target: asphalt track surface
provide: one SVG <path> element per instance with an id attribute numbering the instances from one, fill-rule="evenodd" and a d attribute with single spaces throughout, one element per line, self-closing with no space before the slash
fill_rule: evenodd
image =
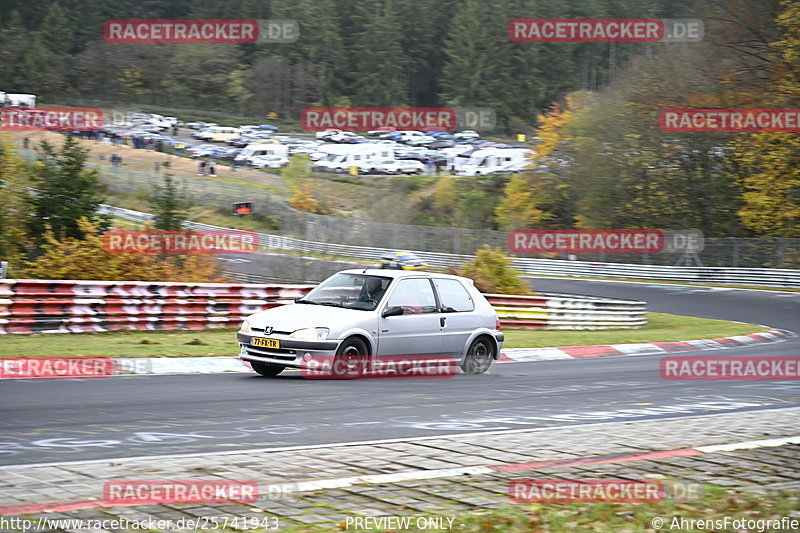
<path id="1" fill-rule="evenodd" d="M 225 452 L 418 437 L 445 437 L 468 433 L 587 425 L 586 432 L 599 430 L 596 424 L 800 406 L 800 383 L 796 381 L 678 381 L 661 379 L 658 368 L 659 356 L 578 359 L 494 365 L 487 375 L 432 379 L 305 380 L 295 371 L 270 379 L 251 374 L 116 376 L 108 379 L 30 380 L 4 380 L 0 385 L 0 465 L 21 465 L 114 458 Z M 538 290 L 646 300 L 651 311 L 757 323 L 800 332 L 800 294 L 627 283 L 545 279 L 532 280 Z M 774 344 L 724 350 L 723 355 L 797 356 L 800 338 Z M 720 352 L 706 351 L 694 353 L 706 357 Z"/>

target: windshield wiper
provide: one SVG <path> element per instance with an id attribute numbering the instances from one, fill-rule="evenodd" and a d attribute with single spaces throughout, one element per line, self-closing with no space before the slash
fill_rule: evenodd
<path id="1" fill-rule="evenodd" d="M 309 300 L 303 299 L 299 299 L 294 301 L 296 302 L 294 303 L 299 303 L 315 305 L 330 306 L 336 307 L 340 307 L 340 305 L 332 302 L 320 302 Z"/>

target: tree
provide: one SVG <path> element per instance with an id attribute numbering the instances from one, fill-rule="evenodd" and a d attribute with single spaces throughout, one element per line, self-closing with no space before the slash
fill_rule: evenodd
<path id="1" fill-rule="evenodd" d="M 45 240 L 45 233 L 50 232 L 57 239 L 71 237 L 79 239 L 84 236 L 78 220 L 84 218 L 104 229 L 108 224 L 108 218 L 96 212 L 102 200 L 102 189 L 97 172 L 85 168 L 88 150 L 82 148 L 71 135 L 67 135 L 60 151 L 44 140 L 38 145 L 39 158 L 30 170 L 31 182 L 34 192 L 29 198 L 33 214 L 27 225 L 34 247 L 39 248 Z"/>
<path id="2" fill-rule="evenodd" d="M 515 175 L 509 181 L 504 191 L 504 196 L 495 209 L 495 218 L 499 227 L 505 230 L 528 229 L 544 222 L 550 217 L 540 206 L 541 200 L 532 188 L 529 180 L 521 175 Z"/>
<path id="3" fill-rule="evenodd" d="M 25 229 L 30 217 L 28 200 L 29 194 L 27 190 L 28 174 L 28 169 L 23 159 L 13 151 L 13 145 L 8 138 L 0 137 L 0 196 L 2 200 L 0 204 L 0 259 L 9 261 L 11 268 L 15 269 L 21 264 L 25 254 L 28 237 Z"/>
<path id="4" fill-rule="evenodd" d="M 227 282 L 223 270 L 218 266 L 216 258 L 209 256 L 191 255 L 178 257 L 179 261 L 167 256 L 158 255 L 110 253 L 106 251 L 105 242 L 100 225 L 83 218 L 77 222 L 83 238 L 67 237 L 58 239 L 49 232 L 45 237 L 42 255 L 27 265 L 24 275 L 36 279 L 71 279 L 94 280 L 194 282 Z"/>
<path id="5" fill-rule="evenodd" d="M 522 273 L 511 266 L 511 260 L 505 256 L 500 249 L 494 249 L 486 245 L 478 251 L 472 262 L 464 264 L 458 272 L 458 275 L 470 278 L 474 281 L 476 287 L 483 293 L 490 293 L 528 295 L 533 294 L 528 283 L 522 279 Z"/>
<path id="6" fill-rule="evenodd" d="M 744 204 L 739 212 L 744 224 L 758 235 L 774 237 L 800 237 L 800 139 L 796 133 L 759 132 L 739 136 L 730 143 L 734 150 L 733 158 L 743 166 L 742 186 L 746 189 L 743 195 Z M 779 50 L 781 55 L 775 67 L 779 75 L 774 84 L 775 104 L 785 107 L 797 107 L 800 100 L 800 4 L 785 0 L 781 3 L 785 9 L 777 18 L 777 22 L 784 27 L 784 35 L 774 44 Z"/>
<path id="7" fill-rule="evenodd" d="M 189 203 L 178 190 L 171 173 L 165 173 L 163 179 L 163 186 L 154 186 L 153 191 L 147 200 L 155 212 L 154 227 L 160 230 L 180 230 L 184 221 L 187 219 L 187 211 L 189 207 Z M 170 163 L 166 162 L 163 165 L 168 168 Z"/>

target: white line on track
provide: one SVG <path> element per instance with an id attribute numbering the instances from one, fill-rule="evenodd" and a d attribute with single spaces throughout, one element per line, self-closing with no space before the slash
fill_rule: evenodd
<path id="1" fill-rule="evenodd" d="M 113 457 L 101 459 L 40 463 L 33 463 L 18 465 L 8 465 L 0 466 L 0 470 L 6 470 L 36 467 L 93 464 L 128 461 L 149 461 L 165 459 L 173 459 L 259 453 L 321 449 L 349 446 L 364 446 L 399 443 L 408 443 L 471 437 L 487 435 L 494 435 L 532 433 L 559 429 L 599 427 L 622 423 L 629 424 L 666 420 L 687 419 L 700 419 L 733 414 L 729 412 L 705 415 L 657 417 L 636 421 L 629 420 L 555 426 L 537 428 L 494 430 L 455 434 L 362 441 L 345 442 L 311 445 L 219 451 L 202 452 L 181 454 L 150 455 L 126 457 Z M 745 410 L 739 412 L 746 413 L 763 410 L 778 411 L 799 411 L 799 406 Z M 780 439 L 767 439 L 771 441 Z"/>

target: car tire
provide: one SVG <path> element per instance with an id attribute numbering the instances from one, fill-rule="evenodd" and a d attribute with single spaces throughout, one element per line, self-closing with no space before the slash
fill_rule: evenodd
<path id="1" fill-rule="evenodd" d="M 490 366 L 494 358 L 495 345 L 488 337 L 482 336 L 474 340 L 468 349 L 460 365 L 465 374 L 483 374 Z"/>
<path id="2" fill-rule="evenodd" d="M 335 377 L 342 379 L 353 379 L 361 376 L 368 370 L 369 356 L 369 351 L 366 342 L 358 337 L 352 337 L 345 340 L 339 347 L 334 358 L 331 374 Z"/>
<path id="3" fill-rule="evenodd" d="M 286 368 L 282 366 L 256 362 L 250 362 L 250 363 L 254 371 L 255 371 L 262 376 L 267 377 L 274 377 L 281 373 L 284 369 Z"/>

